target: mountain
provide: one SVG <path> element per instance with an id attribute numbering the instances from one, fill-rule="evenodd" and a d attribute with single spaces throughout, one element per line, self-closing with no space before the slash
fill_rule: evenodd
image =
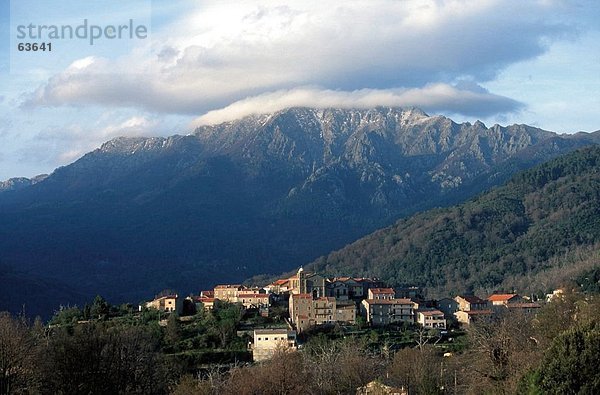
<path id="1" fill-rule="evenodd" d="M 393 284 L 414 283 L 429 287 L 431 297 L 476 290 L 488 293 L 497 289 L 511 290 L 515 286 L 519 291 L 540 292 L 559 286 L 583 273 L 600 268 L 600 147 L 595 146 L 574 152 L 515 175 L 506 185 L 494 189 L 462 204 L 447 208 L 430 210 L 398 221 L 393 225 L 365 237 L 308 265 L 308 269 L 332 274 L 375 275 Z"/>
<path id="2" fill-rule="evenodd" d="M 5 181 L 0 181 L 0 193 L 8 191 L 12 191 L 21 189 L 35 184 L 39 182 L 44 180 L 48 175 L 47 174 L 43 174 L 34 177 L 30 179 L 30 178 L 21 177 L 13 178 L 9 179 Z"/>
<path id="3" fill-rule="evenodd" d="M 101 294 L 115 302 L 148 298 L 165 287 L 194 292 L 220 282 L 238 281 L 258 273 L 276 273 L 310 261 L 415 211 L 456 203 L 508 179 L 513 173 L 561 154 L 599 141 L 599 133 L 565 136 L 524 125 L 486 127 L 482 122 L 458 124 L 443 116 L 429 116 L 418 109 L 386 108 L 359 110 L 294 108 L 267 115 L 253 116 L 214 126 L 202 126 L 189 135 L 160 138 L 116 138 L 71 164 L 58 169 L 42 181 L 28 187 L 0 193 L 0 267 L 8 268 L 15 278 L 39 278 L 70 290 L 61 301 L 55 294 L 28 303 L 37 307 L 78 302 L 72 296 Z"/>

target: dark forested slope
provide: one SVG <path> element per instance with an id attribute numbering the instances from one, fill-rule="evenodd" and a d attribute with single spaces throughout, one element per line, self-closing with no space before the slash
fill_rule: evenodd
<path id="1" fill-rule="evenodd" d="M 374 233 L 340 250 L 319 259 L 310 265 L 310 269 L 330 273 L 374 274 L 391 283 L 414 283 L 429 287 L 435 293 L 491 288 L 508 285 L 505 278 L 533 277 L 551 270 L 562 270 L 569 273 L 567 263 L 589 266 L 600 265 L 595 249 L 600 241 L 600 147 L 590 147 L 558 158 L 515 176 L 506 184 L 467 202 L 450 208 L 430 210 L 399 221 L 394 225 Z"/>

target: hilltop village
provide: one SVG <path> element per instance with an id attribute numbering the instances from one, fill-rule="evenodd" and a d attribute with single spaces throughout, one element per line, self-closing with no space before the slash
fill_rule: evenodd
<path id="1" fill-rule="evenodd" d="M 5 383 L 20 382 L 23 388 L 41 388 L 36 393 L 128 393 L 189 395 L 194 394 L 279 394 L 285 393 L 346 394 L 395 394 L 399 395 L 485 393 L 569 393 L 547 391 L 560 385 L 566 370 L 578 380 L 569 387 L 583 387 L 597 376 L 597 363 L 583 363 L 595 360 L 600 340 L 597 323 L 600 318 L 600 272 L 595 270 L 536 301 L 513 293 L 494 293 L 486 297 L 462 295 L 434 300 L 424 298 L 426 291 L 414 286 L 391 287 L 375 278 L 329 277 L 300 269 L 292 275 L 261 287 L 225 283 L 184 298 L 167 289 L 152 300 L 135 305 L 128 303 L 113 305 L 99 295 L 89 305 L 60 307 L 46 326 L 39 318 L 30 323 L 26 318 L 0 313 L 0 343 L 15 351 L 9 359 L 17 365 L 5 365 Z M 537 392 L 521 391 L 532 385 L 543 389 Z"/>
<path id="2" fill-rule="evenodd" d="M 448 329 L 467 326 L 482 318 L 489 318 L 495 314 L 517 311 L 527 314 L 533 313 L 542 306 L 526 297 L 513 293 L 493 294 L 484 299 L 473 295 L 458 295 L 437 300 L 424 300 L 420 287 L 391 288 L 377 278 L 335 277 L 329 278 L 319 274 L 307 272 L 300 268 L 295 275 L 275 281 L 265 287 L 250 287 L 239 284 L 223 284 L 215 286 L 213 290 L 202 291 L 196 296 L 181 297 L 176 294 L 162 294 L 139 308 L 152 308 L 162 312 L 172 313 L 183 316 L 199 311 L 211 312 L 220 302 L 239 305 L 246 312 L 253 312 L 267 318 L 275 308 L 283 311 L 285 325 L 267 328 L 261 327 L 252 328 L 252 342 L 248 346 L 252 352 L 254 362 L 270 358 L 277 349 L 283 347 L 294 349 L 298 348 L 298 336 L 316 329 L 342 325 L 360 325 L 374 328 L 395 325 L 404 325 L 446 333 Z M 561 290 L 556 290 L 553 294 L 547 295 L 547 300 L 560 295 Z"/>

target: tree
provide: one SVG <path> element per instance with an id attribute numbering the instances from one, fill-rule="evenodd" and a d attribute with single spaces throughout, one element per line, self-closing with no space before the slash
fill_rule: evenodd
<path id="1" fill-rule="evenodd" d="M 470 326 L 468 335 L 471 348 L 465 357 L 464 362 L 470 364 L 470 384 L 476 391 L 484 393 L 514 393 L 523 372 L 528 370 L 539 358 L 542 351 L 534 335 L 530 317 L 525 313 L 507 311 L 507 309 L 497 311 L 492 319 L 479 321 Z"/>
<path id="2" fill-rule="evenodd" d="M 274 355 L 272 359 L 251 367 L 239 367 L 235 368 L 231 371 L 229 379 L 214 393 L 223 394 L 249 395 L 260 394 L 268 395 L 289 394 L 298 394 L 315 393 L 309 389 L 311 381 L 307 378 L 305 367 L 305 362 L 299 352 L 286 350 L 281 350 Z M 294 372 L 292 373 L 289 368 L 293 368 Z"/>
<path id="3" fill-rule="evenodd" d="M 51 320 L 50 319 L 50 324 L 55 325 L 72 325 L 76 324 L 79 320 L 83 319 L 83 314 L 81 310 L 77 307 L 61 306 L 59 310 L 55 312 L 55 313 Z"/>
<path id="4" fill-rule="evenodd" d="M 25 321 L 21 319 L 13 318 L 9 313 L 3 312 L 0 315 L 0 393 L 4 394 L 28 392 L 32 383 L 33 372 L 34 352 L 33 348 L 34 344 L 27 325 Z"/>
<path id="5" fill-rule="evenodd" d="M 165 330 L 165 342 L 170 346 L 175 349 L 178 343 L 181 339 L 181 325 L 178 317 L 173 311 L 169 316 Z"/>
<path id="6" fill-rule="evenodd" d="M 368 341 L 354 338 L 333 341 L 322 335 L 312 338 L 307 344 L 302 354 L 306 373 L 311 380 L 313 387 L 311 393 L 354 393 L 358 387 L 363 386 L 381 373 L 384 359 L 377 355 L 371 354 L 367 348 Z"/>
<path id="7" fill-rule="evenodd" d="M 442 392 L 441 389 L 444 378 L 436 373 L 444 374 L 442 358 L 436 354 L 432 346 L 424 344 L 421 348 L 406 348 L 397 352 L 389 369 L 388 373 L 394 384 L 407 388 L 410 394 L 437 394 Z"/>
<path id="8" fill-rule="evenodd" d="M 90 311 L 91 318 L 96 319 L 103 320 L 107 319 L 110 311 L 110 305 L 104 298 L 99 295 L 97 295 L 94 300 L 92 305 Z"/>
<path id="9" fill-rule="evenodd" d="M 242 317 L 242 308 L 238 305 L 225 303 L 218 305 L 214 312 L 215 320 L 213 323 L 213 330 L 219 339 L 221 348 L 225 348 L 236 336 L 236 328 Z"/>
<path id="10" fill-rule="evenodd" d="M 542 393 L 553 394 L 600 394 L 600 376 L 597 371 L 600 364 L 600 324 L 596 323 L 578 327 L 568 330 L 557 337 L 548 351 L 534 379 L 537 387 Z"/>
<path id="11" fill-rule="evenodd" d="M 132 394 L 166 394 L 166 376 L 162 360 L 158 352 L 158 342 L 140 327 L 120 328 L 107 328 L 98 322 L 74 326 L 72 334 L 67 328 L 56 328 L 47 346 L 40 349 L 40 358 L 43 362 L 40 371 L 43 387 L 41 393 L 82 394 L 96 394 L 100 393 L 113 394 L 127 393 Z"/>

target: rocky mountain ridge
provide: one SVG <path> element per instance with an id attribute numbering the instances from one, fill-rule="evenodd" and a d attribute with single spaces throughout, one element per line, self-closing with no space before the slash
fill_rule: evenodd
<path id="1" fill-rule="evenodd" d="M 191 292 L 218 282 L 238 281 L 258 273 L 278 273 L 312 260 L 413 212 L 459 202 L 509 178 L 517 171 L 600 140 L 598 133 L 564 136 L 525 125 L 485 127 L 481 122 L 458 124 L 443 116 L 430 116 L 415 108 L 377 108 L 362 110 L 294 108 L 211 126 L 198 127 L 192 134 L 167 137 L 114 139 L 32 186 L 0 194 L 0 265 L 19 269 L 21 278 L 31 273 L 75 287 L 77 294 L 99 294 L 124 300 L 139 298 L 168 287 Z"/>
<path id="2" fill-rule="evenodd" d="M 46 174 L 42 174 L 31 178 L 21 177 L 10 178 L 10 179 L 4 181 L 0 181 L 0 193 L 8 191 L 12 191 L 21 189 L 35 184 L 43 180 L 49 176 Z"/>

